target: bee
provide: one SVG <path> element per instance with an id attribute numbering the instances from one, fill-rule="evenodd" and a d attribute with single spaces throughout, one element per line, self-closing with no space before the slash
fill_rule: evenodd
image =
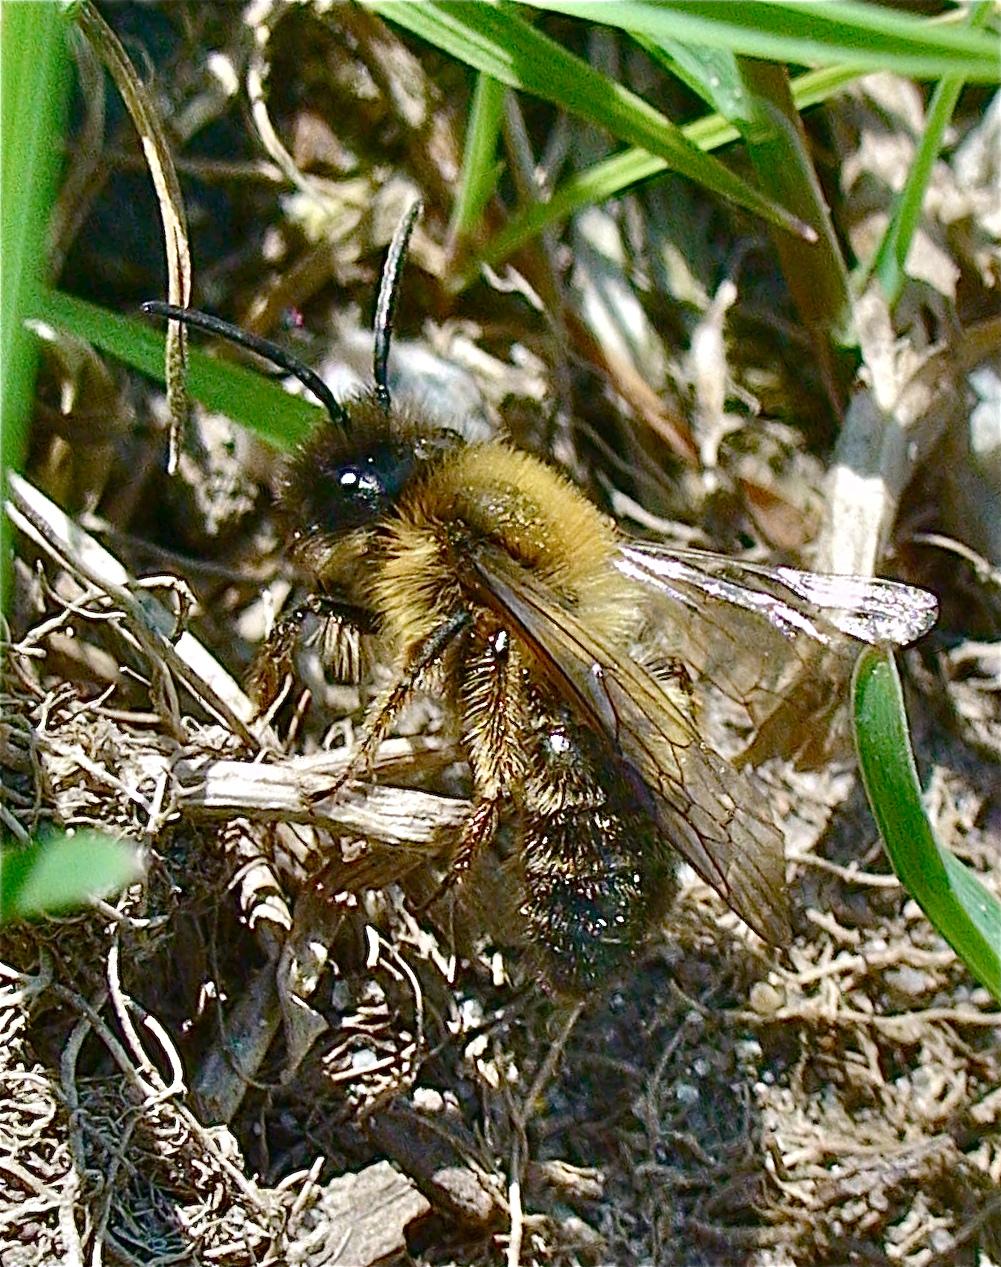
<path id="1" fill-rule="evenodd" d="M 853 641 L 908 643 L 929 629 L 937 615 L 933 596 L 896 582 L 743 564 L 721 555 L 631 542 L 562 473 L 500 439 L 472 444 L 389 394 L 387 362 L 401 272 L 420 205 L 405 215 L 390 246 L 375 305 L 373 388 L 354 400 L 340 403 L 316 374 L 274 345 L 194 310 L 150 303 L 145 310 L 208 330 L 251 348 L 297 376 L 325 404 L 329 417 L 287 463 L 280 500 L 293 525 L 291 555 L 315 586 L 306 603 L 275 625 L 257 680 L 265 703 L 276 694 L 306 611 L 329 622 L 328 661 L 344 668 L 359 637 L 376 636 L 394 664 L 391 683 L 371 704 L 357 762 L 370 758 L 416 690 L 442 688 L 456 721 L 471 774 L 472 808 L 451 849 L 449 878 L 462 878 L 504 826 L 516 844 L 505 871 L 544 979 L 558 994 L 583 995 L 621 972 L 673 900 L 679 856 L 765 941 L 781 947 L 791 938 L 782 837 L 761 791 L 744 771 L 715 751 L 700 735 L 689 669 L 706 674 L 753 712 L 755 689 L 768 702 L 762 731 L 782 729 L 782 691 L 765 670 L 772 659 L 798 666 L 797 682 L 825 686 L 816 655 L 850 655 Z M 652 594 L 685 639 L 686 657 L 654 658 L 641 649 Z"/>

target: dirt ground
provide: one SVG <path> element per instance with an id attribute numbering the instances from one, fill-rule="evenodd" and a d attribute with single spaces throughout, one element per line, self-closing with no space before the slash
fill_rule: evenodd
<path id="1" fill-rule="evenodd" d="M 363 705 L 385 669 L 371 665 L 362 691 L 326 682 L 315 638 L 267 728 L 240 716 L 238 689 L 276 612 L 302 592 L 274 508 L 276 452 L 220 416 L 197 410 L 177 473 L 166 475 L 163 391 L 108 360 L 58 347 L 43 369 L 27 479 L 72 517 L 28 491 L 18 505 L 16 591 L 3 672 L 2 777 L 4 830 L 22 839 L 46 827 L 101 827 L 141 845 L 146 880 L 86 913 L 3 929 L 0 946 L 0 1261 L 13 1267 L 60 1263 L 529 1264 L 674 1267 L 1001 1264 L 1001 1010 L 936 933 L 890 871 L 851 762 L 836 758 L 815 771 L 774 760 L 757 772 L 785 833 L 795 934 L 787 954 L 770 951 L 688 870 L 671 915 L 620 980 L 576 1006 L 541 989 L 518 937 L 489 928 L 489 862 L 479 902 L 434 896 L 437 852 L 465 811 L 469 775 L 440 702 L 421 698 L 380 751 L 372 777 L 337 805 L 305 800 L 343 770 Z M 196 302 L 296 348 L 341 395 L 369 367 L 373 292 L 398 212 L 419 192 L 424 202 L 397 320 L 396 386 L 478 437 L 498 430 L 563 467 L 628 530 L 809 567 L 838 507 L 831 471 L 839 423 L 762 226 L 669 177 L 578 216 L 571 228 L 455 297 L 439 283 L 470 93 L 462 70 L 358 10 L 262 9 L 256 44 L 236 5 L 117 5 L 103 9 L 152 90 L 169 132 L 192 230 Z M 979 455 L 965 421 L 997 399 L 997 355 L 957 382 L 958 413 L 928 411 L 913 422 L 921 459 L 901 500 L 885 573 L 934 590 L 942 608 L 936 631 L 900 656 L 920 775 L 938 837 L 1001 894 L 1001 497 L 997 457 Z M 986 90 L 963 97 L 946 159 L 937 166 L 919 241 L 920 272 L 897 319 L 896 354 L 913 368 L 996 314 L 1000 275 L 995 181 L 1001 116 Z M 95 78 L 85 78 L 56 230 L 60 288 L 122 312 L 164 292 L 158 214 L 135 135 L 109 87 L 103 119 Z M 822 176 L 843 238 L 865 259 L 921 130 L 924 98 L 912 85 L 871 77 L 808 120 Z M 558 142 L 575 161 L 594 161 L 603 140 L 525 99 L 508 129 L 537 155 Z M 642 83 L 644 64 L 620 48 L 621 74 Z M 701 462 L 680 455 L 676 424 L 696 440 Z M 833 381 L 852 382 L 849 355 Z"/>

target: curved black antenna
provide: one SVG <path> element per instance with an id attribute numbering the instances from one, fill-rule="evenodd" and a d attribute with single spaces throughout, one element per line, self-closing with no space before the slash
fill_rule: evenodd
<path id="1" fill-rule="evenodd" d="M 392 327 L 399 291 L 400 278 L 411 236 L 416 222 L 423 210 L 423 203 L 418 198 L 404 215 L 394 233 L 381 276 L 374 321 L 374 358 L 373 373 L 376 397 L 383 410 L 388 412 L 391 404 L 387 380 L 387 369 Z"/>
<path id="2" fill-rule="evenodd" d="M 219 336 L 246 348 L 297 378 L 324 406 L 333 422 L 347 432 L 351 429 L 350 418 L 346 410 L 336 399 L 328 386 L 316 372 L 275 343 L 248 332 L 222 319 L 203 312 L 159 301 L 147 301 L 140 306 L 144 313 L 177 321 Z"/>

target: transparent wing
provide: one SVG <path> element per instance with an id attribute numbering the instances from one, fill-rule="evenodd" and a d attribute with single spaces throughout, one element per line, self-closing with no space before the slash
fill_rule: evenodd
<path id="1" fill-rule="evenodd" d="M 470 560 L 479 580 L 480 596 L 526 644 L 553 687 L 585 722 L 608 737 L 611 759 L 620 762 L 622 775 L 642 806 L 656 819 L 666 839 L 753 929 L 770 942 L 783 945 L 790 937 L 784 878 L 783 842 L 764 798 L 751 781 L 705 744 L 664 686 L 619 647 L 609 645 L 555 599 L 550 592 L 500 553 L 484 550 Z"/>
<path id="2" fill-rule="evenodd" d="M 644 543 L 622 545 L 616 566 L 628 576 L 654 586 L 689 608 L 708 597 L 763 617 L 787 637 L 803 633 L 825 646 L 839 634 L 867 643 L 907 645 L 928 632 L 937 619 L 938 606 L 935 597 L 927 591 L 898 582 L 863 576 L 812 573 L 783 566 L 769 567 L 706 551 L 668 548 Z"/>
<path id="3" fill-rule="evenodd" d="M 740 706 L 755 737 L 742 760 L 756 762 L 775 754 L 796 758 L 801 765 L 816 766 L 827 760 L 845 735 L 834 723 L 835 712 L 843 701 L 860 642 L 905 645 L 928 632 L 937 617 L 937 601 L 929 592 L 896 582 L 852 575 L 828 575 L 744 562 L 709 552 L 632 543 L 621 546 L 617 568 L 662 601 L 665 636 L 673 653 Z"/>

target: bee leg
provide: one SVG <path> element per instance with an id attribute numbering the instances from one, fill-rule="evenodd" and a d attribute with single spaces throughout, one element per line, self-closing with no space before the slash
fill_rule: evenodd
<path id="1" fill-rule="evenodd" d="M 324 661 L 338 681 L 357 682 L 360 678 L 361 666 L 360 639 L 377 631 L 373 615 L 365 609 L 322 594 L 315 593 L 309 595 L 275 623 L 268 637 L 256 655 L 248 677 L 249 690 L 258 707 L 258 715 L 266 711 L 277 698 L 284 682 L 292 671 L 294 650 L 307 617 L 312 614 L 326 620 L 324 634 Z"/>
<path id="2" fill-rule="evenodd" d="M 489 843 L 495 836 L 499 820 L 500 810 L 500 799 L 478 801 L 464 824 L 451 859 L 448 875 L 442 886 L 442 890 L 462 877 L 469 868 L 480 848 Z"/>
<path id="3" fill-rule="evenodd" d="M 349 765 L 333 787 L 311 794 L 311 800 L 322 800 L 334 793 L 355 775 L 360 768 L 369 763 L 400 712 L 418 686 L 422 677 L 438 664 L 457 636 L 469 626 L 472 618 L 469 612 L 460 610 L 445 620 L 431 633 L 410 650 L 405 666 L 395 681 L 377 703 L 373 710 L 373 716 Z"/>
<path id="4" fill-rule="evenodd" d="M 491 842 L 496 834 L 502 805 L 524 775 L 525 700 L 521 659 L 508 631 L 491 617 L 480 617 L 473 632 L 461 670 L 461 684 L 456 696 L 460 706 L 464 739 L 473 778 L 474 803 L 453 850 L 446 875 L 433 896 L 430 905 L 469 870 L 480 850 Z"/>
<path id="5" fill-rule="evenodd" d="M 478 852 L 494 838 L 500 817 L 500 799 L 483 799 L 475 802 L 472 810 L 464 823 L 444 876 L 427 900 L 421 903 L 416 913 L 421 914 L 439 901 L 468 871 Z"/>

